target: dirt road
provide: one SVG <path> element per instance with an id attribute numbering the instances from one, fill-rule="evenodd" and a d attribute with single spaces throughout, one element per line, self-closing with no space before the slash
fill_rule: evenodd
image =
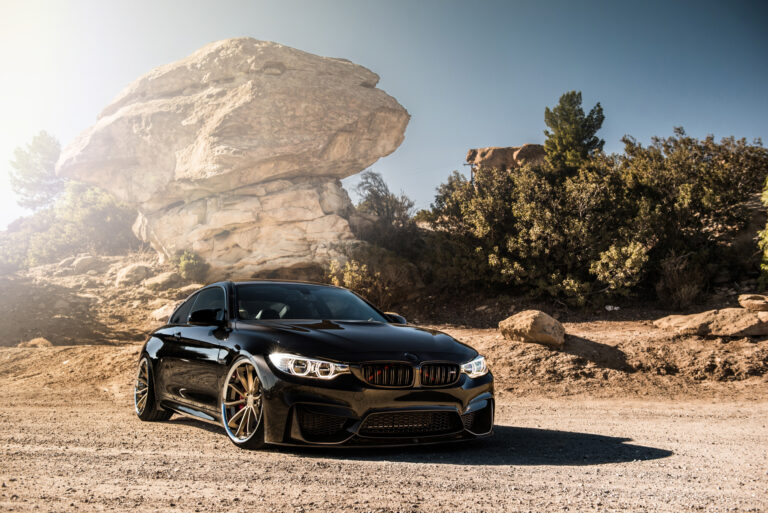
<path id="1" fill-rule="evenodd" d="M 64 371 L 54 375 L 35 362 L 33 350 L 6 349 L 0 356 L 0 511 L 342 511 L 404 512 L 561 511 L 764 511 L 768 510 L 768 401 L 737 397 L 714 399 L 592 399 L 576 396 L 555 399 L 504 393 L 498 409 L 495 437 L 472 444 L 431 448 L 384 450 L 277 450 L 249 452 L 236 449 L 218 427 L 179 417 L 161 424 L 141 423 L 131 412 L 129 381 L 137 347 L 82 348 L 52 349 L 40 354 Z M 87 360 L 92 368 L 83 376 L 76 369 Z"/>

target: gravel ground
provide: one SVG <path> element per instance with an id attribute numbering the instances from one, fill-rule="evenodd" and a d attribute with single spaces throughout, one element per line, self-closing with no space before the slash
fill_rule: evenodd
<path id="1" fill-rule="evenodd" d="M 530 397 L 515 401 L 508 395 L 498 407 L 495 437 L 463 445 L 393 450 L 323 450 L 275 449 L 251 453 L 234 447 L 218 427 L 177 416 L 165 423 L 141 423 L 131 411 L 129 397 L 121 390 L 53 389 L 33 395 L 4 386 L 0 398 L 0 511 L 9 511 L 341 511 L 407 512 L 558 511 L 768 511 L 768 402 L 743 401 L 721 402 L 706 401 L 553 399 Z"/>

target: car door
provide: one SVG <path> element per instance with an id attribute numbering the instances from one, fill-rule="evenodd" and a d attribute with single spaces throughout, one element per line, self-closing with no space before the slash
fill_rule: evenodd
<path id="1" fill-rule="evenodd" d="M 174 372 L 174 364 L 178 363 L 178 357 L 180 353 L 180 338 L 183 327 L 187 324 L 191 310 L 197 298 L 196 293 L 178 307 L 171 316 L 166 326 L 156 331 L 155 336 L 161 339 L 163 343 L 162 347 L 157 351 L 157 360 L 155 365 L 154 374 L 156 384 L 155 388 L 161 401 L 165 400 L 178 401 L 180 398 L 178 394 L 178 381 Z"/>
<path id="2" fill-rule="evenodd" d="M 203 310 L 216 311 L 218 320 L 227 319 L 226 293 L 223 287 L 216 285 L 202 290 L 197 294 L 185 324 L 178 326 L 178 331 L 169 343 L 165 356 L 169 379 L 167 388 L 174 400 L 193 409 L 216 413 L 217 409 L 221 371 L 219 356 L 222 351 L 222 344 L 228 337 L 228 331 L 218 323 L 202 324 L 191 324 L 191 320 L 196 318 L 196 314 Z"/>

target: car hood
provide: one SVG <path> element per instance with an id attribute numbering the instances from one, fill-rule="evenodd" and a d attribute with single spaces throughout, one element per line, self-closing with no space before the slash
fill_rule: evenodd
<path id="1" fill-rule="evenodd" d="M 270 337 L 275 345 L 273 350 L 317 358 L 324 358 L 344 362 L 354 363 L 383 360 L 390 361 L 404 361 L 415 363 L 426 361 L 448 361 L 465 364 L 477 355 L 477 351 L 442 332 L 408 325 L 398 325 L 375 322 L 345 321 L 314 321 L 265 321 L 251 322 L 237 321 L 238 332 Z"/>

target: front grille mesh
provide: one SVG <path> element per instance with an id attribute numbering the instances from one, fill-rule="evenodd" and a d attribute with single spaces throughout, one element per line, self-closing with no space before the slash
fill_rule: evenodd
<path id="1" fill-rule="evenodd" d="M 368 416 L 360 429 L 360 434 L 364 436 L 399 436 L 432 435 L 450 433 L 460 430 L 458 415 L 452 412 L 409 412 L 375 413 Z"/>
<path id="2" fill-rule="evenodd" d="M 464 429 L 472 430 L 478 412 L 474 411 L 461 416 Z"/>
<path id="3" fill-rule="evenodd" d="M 385 364 L 368 364 L 362 365 L 361 370 L 364 380 L 370 384 L 378 386 L 397 387 L 407 387 L 412 385 L 413 381 L 413 367 L 407 364 L 387 363 Z"/>
<path id="4" fill-rule="evenodd" d="M 459 366 L 455 364 L 424 364 L 421 369 L 421 382 L 423 386 L 441 386 L 453 384 L 459 379 Z"/>
<path id="5" fill-rule="evenodd" d="M 300 408 L 298 412 L 300 427 L 304 435 L 312 438 L 333 436 L 339 432 L 343 427 L 347 419 L 339 416 L 316 413 L 308 412 Z"/>

